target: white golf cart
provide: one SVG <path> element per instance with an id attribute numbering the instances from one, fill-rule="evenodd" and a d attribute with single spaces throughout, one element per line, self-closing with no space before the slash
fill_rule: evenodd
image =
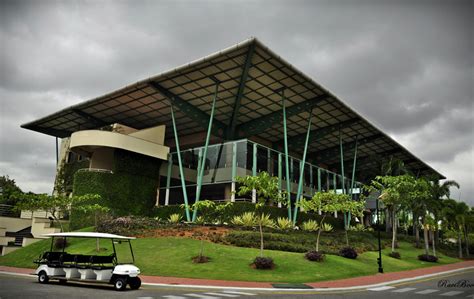
<path id="1" fill-rule="evenodd" d="M 74 281 L 112 284 L 116 290 L 120 291 L 125 290 L 127 284 L 134 290 L 138 289 L 141 285 L 141 281 L 139 277 L 140 271 L 134 264 L 134 256 L 130 240 L 136 238 L 104 233 L 86 232 L 70 232 L 66 233 L 54 233 L 43 235 L 52 238 L 50 251 L 43 253 L 38 260 L 33 261 L 39 265 L 35 272 L 40 283 L 47 283 L 51 279 L 58 280 L 63 283 L 67 281 Z M 107 255 L 89 255 L 72 253 L 68 253 L 64 251 L 67 238 L 110 239 L 113 253 Z M 117 256 L 117 251 L 122 256 L 129 249 L 131 262 L 127 263 L 119 263 Z M 64 238 L 62 251 L 53 251 L 53 247 L 55 238 Z M 122 248 L 123 244 L 128 244 L 127 248 Z M 91 242 L 91 247 L 95 244 Z"/>

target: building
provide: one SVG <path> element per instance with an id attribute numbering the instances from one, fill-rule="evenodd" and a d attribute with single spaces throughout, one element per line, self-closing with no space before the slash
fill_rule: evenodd
<path id="1" fill-rule="evenodd" d="M 65 192 L 83 193 L 96 190 L 107 193 L 109 198 L 123 203 L 124 212 L 137 211 L 156 205 L 180 204 L 186 201 L 190 204 L 198 197 L 204 199 L 237 201 L 235 176 L 254 175 L 264 170 L 279 178 L 281 190 L 291 189 L 293 203 L 299 196 L 310 196 L 318 190 L 336 189 L 340 192 L 358 193 L 358 187 L 377 173 L 377 164 L 391 157 L 402 160 L 414 174 L 443 176 L 361 116 L 334 95 L 280 57 L 254 37 L 231 47 L 190 63 L 62 110 L 23 125 L 21 127 L 63 139 L 58 166 L 58 180 L 65 183 Z M 146 200 L 147 204 L 138 208 L 142 200 Z M 121 191 L 113 194 L 118 187 Z"/>

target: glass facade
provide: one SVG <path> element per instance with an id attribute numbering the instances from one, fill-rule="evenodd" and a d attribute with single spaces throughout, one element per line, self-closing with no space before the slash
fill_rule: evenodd
<path id="1" fill-rule="evenodd" d="M 233 141 L 210 145 L 208 147 L 203 176 L 203 189 L 201 199 L 226 199 L 232 190 L 226 192 L 225 188 L 235 181 L 235 176 L 253 175 L 266 170 L 272 176 L 279 177 L 282 190 L 287 190 L 285 154 L 249 140 L 248 139 Z M 319 190 L 327 190 L 334 189 L 342 193 L 343 185 L 342 175 L 336 173 L 309 163 L 305 163 L 303 177 L 303 196 L 311 196 Z M 161 170 L 160 193 L 160 203 L 165 204 L 164 194 L 167 189 L 174 199 L 182 197 L 182 188 L 179 173 L 177 152 L 170 153 L 171 167 L 165 162 Z M 203 147 L 181 150 L 181 157 L 183 165 L 187 192 L 190 200 L 194 200 L 197 178 L 197 172 L 200 158 L 204 151 Z M 291 183 L 291 193 L 296 193 L 302 169 L 301 160 L 289 155 L 289 179 Z M 344 177 L 344 191 L 349 193 L 351 182 L 351 177 Z M 359 188 L 362 184 L 356 181 L 353 188 Z"/>

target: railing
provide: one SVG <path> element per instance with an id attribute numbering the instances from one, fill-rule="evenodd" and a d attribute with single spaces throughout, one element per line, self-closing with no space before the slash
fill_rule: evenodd
<path id="1" fill-rule="evenodd" d="M 80 169 L 76 172 L 93 172 L 108 173 L 113 174 L 113 171 L 111 170 L 106 169 L 92 168 L 84 168 Z"/>
<path id="2" fill-rule="evenodd" d="M 20 217 L 20 214 L 21 212 L 14 209 L 14 206 L 10 205 L 2 204 L 0 204 L 0 216 L 7 217 Z"/>

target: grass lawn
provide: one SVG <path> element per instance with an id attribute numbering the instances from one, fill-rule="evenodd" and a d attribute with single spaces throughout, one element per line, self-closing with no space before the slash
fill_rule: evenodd
<path id="1" fill-rule="evenodd" d="M 326 255 L 326 260 L 322 263 L 310 262 L 304 259 L 304 254 L 269 250 L 265 250 L 265 255 L 273 258 L 276 265 L 275 270 L 253 270 L 249 265 L 259 253 L 257 249 L 237 247 L 205 242 L 204 255 L 211 257 L 211 262 L 204 264 L 193 264 L 191 258 L 199 253 L 200 241 L 187 238 L 163 237 L 160 238 L 142 238 L 132 241 L 137 265 L 144 275 L 151 275 L 249 281 L 301 283 L 346 278 L 373 274 L 377 273 L 377 252 L 366 252 L 358 256 L 357 260 L 352 260 L 333 255 Z M 383 252 L 383 266 L 385 272 L 399 271 L 457 262 L 461 260 L 439 254 L 439 263 L 428 263 L 419 261 L 416 257 L 424 251 L 414 248 L 410 243 L 400 242 L 399 251 L 403 259 L 399 260 L 387 256 L 391 249 L 386 248 Z M 25 247 L 0 258 L 0 265 L 30 268 L 34 268 L 33 260 L 37 258 L 43 251 L 48 251 L 50 247 L 50 240 L 44 240 Z M 72 253 L 95 254 L 95 240 L 87 239 L 74 239 L 67 248 L 67 252 Z M 103 252 L 107 254 L 112 251 L 110 243 L 103 240 L 100 247 L 109 248 Z M 119 251 L 119 262 L 121 257 Z"/>

